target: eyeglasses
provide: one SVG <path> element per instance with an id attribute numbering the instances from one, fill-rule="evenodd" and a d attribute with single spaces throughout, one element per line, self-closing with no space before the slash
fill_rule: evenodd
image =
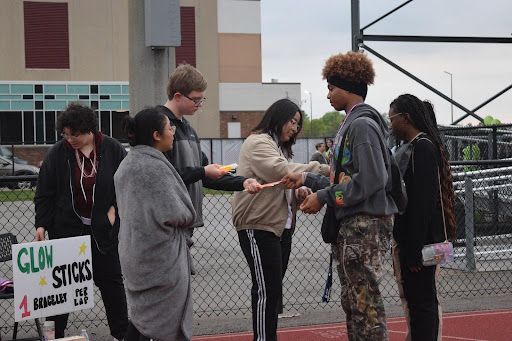
<path id="1" fill-rule="evenodd" d="M 64 139 L 71 140 L 75 140 L 77 139 L 82 135 L 84 134 L 71 135 L 68 135 L 64 133 L 61 133 L 60 136 Z"/>
<path id="2" fill-rule="evenodd" d="M 176 127 L 177 126 L 173 125 L 171 126 L 170 126 L 169 130 L 174 133 L 176 132 Z"/>
<path id="3" fill-rule="evenodd" d="M 183 94 L 183 96 L 190 100 L 194 102 L 194 106 L 197 107 L 198 107 L 205 102 L 206 98 L 202 98 L 198 100 L 195 100 L 186 95 Z"/>
<path id="4" fill-rule="evenodd" d="M 393 122 L 395 118 L 396 117 L 407 113 L 398 113 L 394 115 L 389 117 L 391 123 L 393 123 Z"/>
<path id="5" fill-rule="evenodd" d="M 290 121 L 289 121 L 293 128 L 294 127 L 297 131 L 298 132 L 302 131 L 301 130 L 301 126 L 298 123 L 293 117 Z"/>

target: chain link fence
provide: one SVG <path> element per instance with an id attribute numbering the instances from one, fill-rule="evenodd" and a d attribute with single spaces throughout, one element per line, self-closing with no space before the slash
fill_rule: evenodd
<path id="1" fill-rule="evenodd" d="M 443 266 L 438 281 L 438 293 L 441 298 L 468 297 L 511 293 L 512 267 L 512 160 L 480 161 L 462 161 L 452 161 L 455 189 L 457 194 L 456 211 L 458 233 L 455 245 L 456 255 L 455 262 Z M 205 195 L 203 203 L 204 227 L 195 230 L 192 251 L 197 273 L 193 278 L 194 309 L 196 317 L 249 315 L 251 310 L 250 295 L 251 282 L 249 269 L 239 246 L 238 237 L 231 221 L 231 194 L 212 191 Z M 320 230 L 323 211 L 315 215 L 309 215 L 299 212 L 288 270 L 283 282 L 284 310 L 305 313 L 330 308 L 341 308 L 339 295 L 340 290 L 335 267 L 331 299 L 328 303 L 322 302 L 329 261 L 330 246 L 322 242 Z M 13 184 L 35 180 L 37 176 L 1 177 L 0 194 L 0 233 L 13 232 L 20 243 L 34 241 L 34 212 L 33 201 L 34 189 L 15 189 Z M 203 149 L 212 162 L 223 164 L 237 162 L 238 152 L 243 140 L 212 140 L 202 140 Z M 70 314 L 69 325 L 78 328 L 93 328 L 106 324 L 103 304 L 96 289 L 95 308 Z M 381 286 L 383 297 L 386 302 L 398 302 L 399 298 L 392 269 L 390 252 L 384 265 L 384 276 Z M 0 305 L 1 334 L 12 333 L 13 311 L 16 305 L 12 300 L 1 300 Z M 296 162 L 307 162 L 314 149 L 314 144 L 323 139 L 300 139 L 294 148 Z M 0 263 L 0 277 L 12 278 L 12 262 Z M 21 325 L 22 330 L 28 331 L 34 327 L 30 321 Z M 499 141 L 509 143 L 511 135 L 503 134 Z M 445 141 L 458 141 L 445 131 L 444 136 Z"/>

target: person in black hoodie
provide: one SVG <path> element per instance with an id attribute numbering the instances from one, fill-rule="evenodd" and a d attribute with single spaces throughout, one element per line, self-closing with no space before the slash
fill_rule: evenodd
<path id="1" fill-rule="evenodd" d="M 117 246 L 118 242 L 119 223 L 113 177 L 126 152 L 118 141 L 103 134 L 97 130 L 98 120 L 93 110 L 77 103 L 71 103 L 57 118 L 57 128 L 63 138 L 52 147 L 45 157 L 39 173 L 34 201 L 36 214 L 35 218 L 36 234 L 36 241 L 45 241 L 45 230 L 51 240 L 86 235 L 91 235 L 93 275 L 95 284 L 100 290 L 106 311 L 108 322 L 112 336 L 119 340 L 124 338 L 128 324 L 127 306 Z M 56 338 L 63 338 L 69 314 L 64 314 L 46 318 L 55 321 Z"/>
<path id="2" fill-rule="evenodd" d="M 202 151 L 199 136 L 184 116 L 194 115 L 202 106 L 206 99 L 205 94 L 207 82 L 203 75 L 195 68 L 187 63 L 178 66 L 169 79 L 166 91 L 168 99 L 165 104 L 156 106 L 160 110 L 168 116 L 172 124 L 176 126 L 173 149 L 164 153 L 179 174 L 186 186 L 197 214 L 196 220 L 188 231 L 191 237 L 194 228 L 204 226 L 202 211 L 204 193 L 203 186 L 212 189 L 231 191 L 241 191 L 245 189 L 252 194 L 257 193 L 261 188 L 258 182 L 254 179 L 250 179 L 240 176 L 234 176 L 216 164 L 210 164 L 206 156 Z"/>
<path id="3" fill-rule="evenodd" d="M 401 296 L 403 295 L 402 303 L 408 326 L 407 340 L 428 340 L 433 341 L 441 339 L 439 326 L 441 322 L 435 282 L 436 266 L 423 266 L 421 252 L 422 246 L 445 241 L 442 207 L 444 210 L 448 237 L 454 238 L 456 227 L 453 208 L 455 198 L 450 165 L 436 125 L 433 110 L 428 102 L 423 102 L 413 95 L 403 94 L 391 102 L 389 114 L 392 134 L 398 139 L 407 142 L 396 150 L 395 157 L 399 164 L 406 165 L 404 176 L 407 191 L 408 201 L 405 213 L 396 217 L 393 233 L 393 254 L 395 273 Z"/>

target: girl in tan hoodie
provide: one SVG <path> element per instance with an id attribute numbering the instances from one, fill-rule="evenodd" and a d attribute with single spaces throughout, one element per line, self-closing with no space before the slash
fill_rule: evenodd
<path id="1" fill-rule="evenodd" d="M 278 307 L 282 292 L 282 279 L 285 273 L 291 249 L 291 237 L 295 227 L 297 204 L 296 190 L 288 190 L 283 184 L 269 187 L 254 195 L 244 192 L 235 192 L 233 204 L 233 222 L 238 233 L 241 247 L 251 271 L 252 283 L 252 307 L 254 340 L 277 340 Z M 328 173 L 328 165 L 321 165 L 316 161 L 305 164 L 291 162 L 293 156 L 292 147 L 301 128 L 303 120 L 299 106 L 287 99 L 281 99 L 270 106 L 261 121 L 244 143 L 240 152 L 237 173 L 242 176 L 255 179 L 262 184 L 279 181 L 286 175 L 292 172 Z"/>

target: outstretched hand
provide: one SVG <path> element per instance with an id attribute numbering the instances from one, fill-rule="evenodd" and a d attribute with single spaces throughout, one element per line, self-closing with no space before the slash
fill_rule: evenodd
<path id="1" fill-rule="evenodd" d="M 301 187 L 296 190 L 296 197 L 299 203 L 302 203 L 306 197 L 312 193 L 310 189 L 306 187 Z"/>
<path id="2" fill-rule="evenodd" d="M 205 176 L 213 180 L 217 180 L 224 176 L 228 171 L 221 169 L 221 165 L 215 164 L 211 164 L 204 167 L 205 172 Z"/>
<path id="3" fill-rule="evenodd" d="M 300 206 L 300 211 L 301 209 L 304 213 L 313 214 L 319 212 L 323 206 L 318 200 L 317 196 L 317 192 L 312 194 L 308 195 Z"/>
<path id="4" fill-rule="evenodd" d="M 245 180 L 243 184 L 244 188 L 247 192 L 251 194 L 255 194 L 259 192 L 262 188 L 261 184 L 256 181 L 256 180 L 252 178 L 249 178 Z"/>
<path id="5" fill-rule="evenodd" d="M 302 179 L 302 173 L 298 172 L 294 173 L 290 173 L 281 179 L 282 183 L 288 188 L 291 189 L 296 189 L 302 186 L 303 186 Z"/>

